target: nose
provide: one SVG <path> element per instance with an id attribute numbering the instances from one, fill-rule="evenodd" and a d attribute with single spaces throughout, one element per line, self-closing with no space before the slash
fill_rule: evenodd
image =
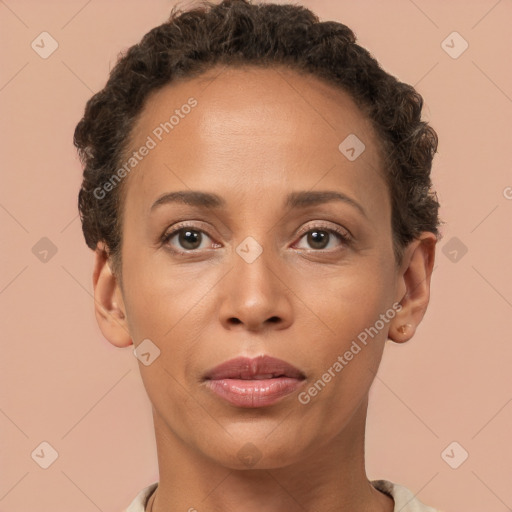
<path id="1" fill-rule="evenodd" d="M 293 306 L 291 300 L 292 292 L 287 284 L 284 272 L 280 272 L 278 263 L 271 261 L 264 251 L 256 260 L 249 263 L 236 254 L 235 258 L 234 267 L 225 277 L 226 281 L 220 309 L 220 320 L 224 327 L 231 330 L 236 329 L 251 331 L 259 331 L 271 329 L 284 329 L 290 326 L 293 321 Z"/>

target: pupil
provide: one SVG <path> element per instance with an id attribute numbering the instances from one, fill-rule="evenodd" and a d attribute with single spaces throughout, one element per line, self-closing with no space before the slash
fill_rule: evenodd
<path id="1" fill-rule="evenodd" d="M 328 238 L 328 232 L 316 230 L 311 232 L 308 236 L 308 243 L 309 243 L 314 246 L 320 243 L 320 247 L 315 247 L 318 248 L 323 248 L 327 245 L 326 242 Z"/>

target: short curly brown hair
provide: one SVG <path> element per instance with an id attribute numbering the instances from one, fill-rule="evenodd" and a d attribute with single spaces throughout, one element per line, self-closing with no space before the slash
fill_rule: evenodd
<path id="1" fill-rule="evenodd" d="M 219 64 L 234 66 L 250 64 L 268 67 L 284 65 L 298 72 L 311 74 L 349 93 L 361 111 L 370 118 L 381 143 L 383 168 L 391 199 L 393 247 L 396 263 L 401 265 L 404 247 L 423 231 L 433 232 L 440 240 L 437 195 L 432 189 L 430 174 L 433 157 L 437 150 L 437 134 L 421 117 L 423 98 L 413 87 L 400 81 L 384 71 L 368 51 L 357 44 L 353 31 L 343 24 L 332 21 L 321 22 L 313 12 L 302 6 L 290 4 L 252 4 L 250 0 L 225 0 L 219 3 L 204 1 L 193 9 L 184 11 L 174 5 L 168 21 L 148 32 L 140 42 L 121 54 L 104 88 L 88 100 L 83 117 L 76 127 L 73 139 L 84 168 L 78 203 L 86 244 L 94 250 L 100 240 L 105 243 L 115 270 L 121 270 L 122 210 L 123 186 L 116 187 L 102 198 L 96 192 L 117 170 L 128 147 L 132 129 L 150 93 L 179 78 L 193 78 Z"/>

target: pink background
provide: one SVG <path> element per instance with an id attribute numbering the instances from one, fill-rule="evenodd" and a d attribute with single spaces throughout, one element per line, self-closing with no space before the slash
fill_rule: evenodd
<path id="1" fill-rule="evenodd" d="M 82 172 L 71 139 L 87 99 L 102 87 L 119 51 L 139 41 L 148 30 L 166 20 L 174 1 L 0 1 L 0 56 L 1 161 L 0 222 L 2 243 L 0 277 L 1 338 L 0 379 L 0 512 L 122 511 L 142 488 L 158 479 L 151 411 L 131 348 L 117 350 L 101 336 L 92 310 L 92 254 L 83 241 L 76 205 Z M 385 478 L 409 487 L 422 501 L 448 512 L 498 512 L 512 509 L 512 381 L 512 271 L 512 180 L 511 133 L 512 103 L 511 36 L 512 2 L 490 0 L 455 2 L 417 0 L 359 1 L 303 0 L 323 20 L 333 19 L 347 24 L 388 71 L 416 87 L 425 98 L 425 117 L 438 132 L 440 143 L 432 174 L 442 207 L 444 237 L 438 247 L 429 309 L 413 340 L 404 345 L 387 343 L 382 365 L 371 392 L 367 437 L 367 468 L 369 479 Z M 48 31 L 60 46 L 48 59 L 42 59 L 30 46 L 42 31 Z M 469 43 L 469 48 L 456 59 L 446 53 L 440 43 L 455 30 Z M 58 458 L 47 470 L 40 467 L 30 455 L 44 440 L 58 452 Z M 441 456 L 454 440 L 469 454 L 468 459 L 455 470 Z M 43 236 L 51 240 L 58 252 L 43 263 L 31 250 Z M 462 454 L 458 447 L 450 455 L 455 462 Z M 468 251 L 461 257 L 462 243 Z"/>

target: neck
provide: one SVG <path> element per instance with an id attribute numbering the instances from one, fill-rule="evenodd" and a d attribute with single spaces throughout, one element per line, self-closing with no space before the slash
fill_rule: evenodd
<path id="1" fill-rule="evenodd" d="M 145 510 L 153 512 L 167 512 L 171 510 L 225 511 L 239 509 L 242 502 L 244 512 L 280 512 L 284 510 L 292 512 L 303 512 L 307 510 L 329 510 L 359 512 L 392 512 L 394 508 L 393 499 L 375 489 L 367 479 L 364 462 L 364 438 L 367 404 L 367 397 L 341 432 L 311 447 L 308 453 L 296 454 L 283 454 L 282 461 L 289 455 L 289 463 L 255 469 L 233 469 L 222 465 L 196 450 L 172 432 L 160 416 L 153 409 L 159 468 L 159 483 Z"/>

